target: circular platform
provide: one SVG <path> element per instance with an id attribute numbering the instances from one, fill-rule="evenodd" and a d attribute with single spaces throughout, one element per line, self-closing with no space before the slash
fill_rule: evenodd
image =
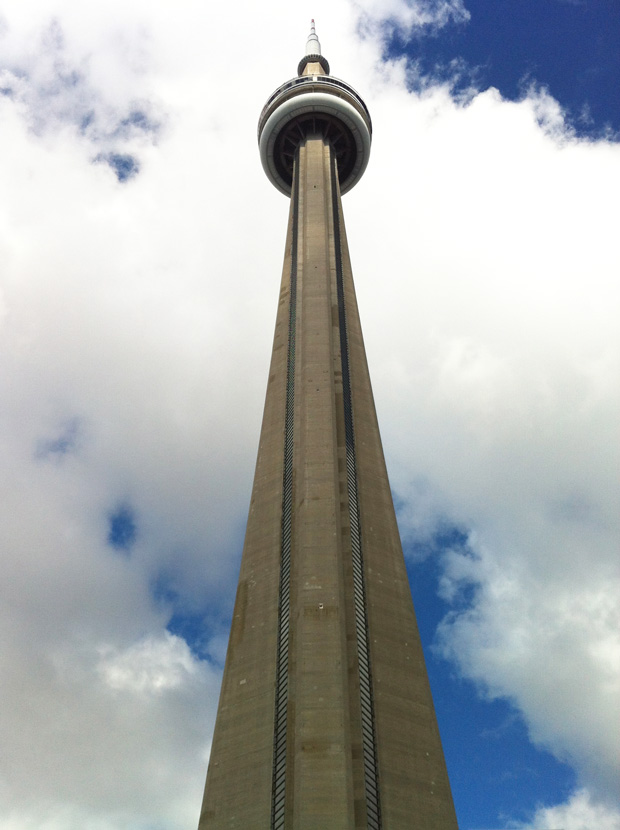
<path id="1" fill-rule="evenodd" d="M 290 196 L 292 184 L 293 163 L 297 146 L 307 135 L 319 133 L 330 141 L 337 160 L 341 193 L 345 193 L 357 183 L 363 174 L 369 160 L 372 131 L 370 115 L 361 97 L 346 83 L 332 76 L 299 76 L 279 87 L 269 98 L 260 116 L 258 130 L 259 145 L 262 165 L 270 181 L 284 194 Z"/>

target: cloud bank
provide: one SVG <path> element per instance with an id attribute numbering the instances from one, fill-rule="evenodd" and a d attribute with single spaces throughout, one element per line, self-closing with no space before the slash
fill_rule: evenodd
<path id="1" fill-rule="evenodd" d="M 4 6 L 0 76 L 0 392 L 2 594 L 0 648 L 3 656 L 0 783 L 0 828 L 59 830 L 192 826 L 197 821 L 256 448 L 285 233 L 287 202 L 264 181 L 255 144 L 256 119 L 264 99 L 297 65 L 308 21 L 282 3 L 219 10 L 217 25 L 190 4 L 78 4 L 56 0 Z M 620 185 L 620 148 L 610 142 L 578 142 L 565 127 L 560 108 L 543 91 L 532 89 L 520 103 L 507 103 L 492 89 L 456 101 L 446 80 L 414 81 L 415 66 L 381 60 L 388 27 L 410 33 L 468 19 L 461 3 L 340 3 L 317 7 L 321 40 L 335 72 L 361 90 L 375 122 L 373 157 L 363 182 L 346 200 L 347 225 L 382 431 L 406 540 L 419 542 L 447 521 L 466 530 L 467 545 L 443 554 L 441 591 L 453 608 L 438 632 L 437 648 L 487 695 L 508 697 L 521 710 L 534 739 L 576 767 L 581 787 L 567 804 L 540 807 L 531 827 L 618 826 L 613 786 L 618 770 L 611 725 L 618 688 L 617 443 L 618 383 L 615 197 Z"/>

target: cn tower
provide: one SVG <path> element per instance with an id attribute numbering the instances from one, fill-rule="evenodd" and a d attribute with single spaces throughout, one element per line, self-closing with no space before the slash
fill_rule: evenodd
<path id="1" fill-rule="evenodd" d="M 313 25 L 297 74 L 271 94 L 259 118 L 258 139 L 263 169 L 273 185 L 290 199 L 290 213 L 271 364 L 243 554 L 199 830 L 456 830 L 457 822 L 405 567 L 376 416 L 353 283 L 341 199 L 362 177 L 370 156 L 372 123 L 364 101 L 349 84 L 331 76 Z"/>

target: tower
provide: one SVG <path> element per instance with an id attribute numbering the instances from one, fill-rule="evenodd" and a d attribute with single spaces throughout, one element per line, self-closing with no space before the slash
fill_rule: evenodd
<path id="1" fill-rule="evenodd" d="M 296 77 L 279 87 L 269 98 L 260 117 L 258 131 L 261 160 L 269 180 L 291 200 L 284 264 L 266 400 L 241 568 L 199 830 L 320 830 L 456 830 L 457 824 L 403 558 L 370 385 L 345 232 L 341 197 L 359 181 L 370 158 L 371 120 L 363 100 L 348 84 L 331 76 L 313 25 Z"/>

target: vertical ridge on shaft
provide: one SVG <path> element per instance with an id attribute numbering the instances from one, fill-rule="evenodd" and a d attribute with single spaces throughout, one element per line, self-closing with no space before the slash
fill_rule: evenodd
<path id="1" fill-rule="evenodd" d="M 294 176 L 296 183 L 293 198 L 293 222 L 292 231 L 288 337 L 287 354 L 286 403 L 284 439 L 284 457 L 282 513 L 281 563 L 279 593 L 274 734 L 273 786 L 271 830 L 280 830 L 284 827 L 285 813 L 288 688 L 288 648 L 290 605 L 290 583 L 292 516 L 292 497 L 294 430 L 295 364 L 297 271 L 298 237 L 298 205 L 299 189 L 298 176 Z"/>
<path id="2" fill-rule="evenodd" d="M 362 721 L 362 733 L 364 759 L 367 823 L 369 830 L 381 830 L 381 812 L 377 768 L 376 741 L 372 692 L 372 680 L 368 642 L 368 624 L 366 610 L 365 583 L 357 485 L 357 477 L 349 363 L 346 310 L 344 294 L 337 173 L 335 156 L 331 155 L 331 168 L 332 211 L 333 215 L 341 363 L 342 373 L 346 455 L 347 485 L 354 587 L 354 598 Z"/>

